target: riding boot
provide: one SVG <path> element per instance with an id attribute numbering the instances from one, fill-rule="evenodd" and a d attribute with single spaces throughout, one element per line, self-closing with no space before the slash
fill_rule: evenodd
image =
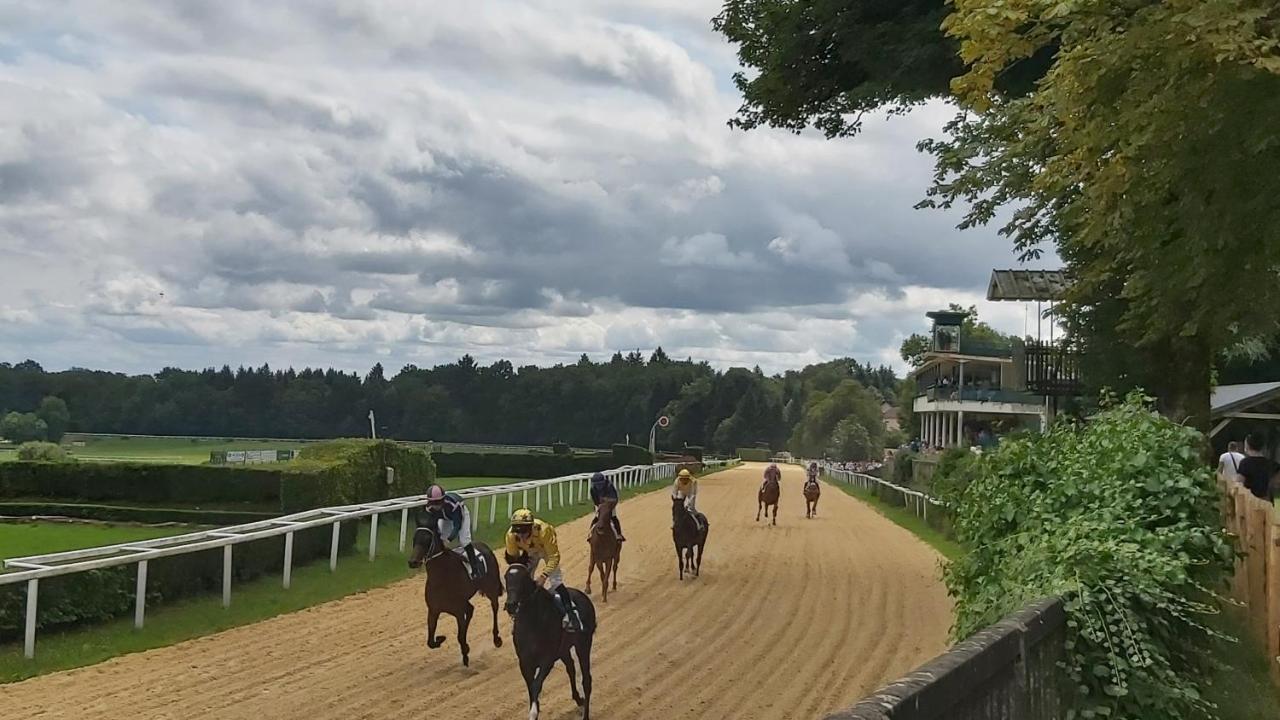
<path id="1" fill-rule="evenodd" d="M 569 587 L 561 585 L 554 590 L 553 597 L 562 614 L 564 629 L 570 632 L 582 632 L 584 627 L 576 605 L 569 592 Z"/>
<path id="2" fill-rule="evenodd" d="M 480 565 L 479 557 L 473 545 L 469 544 L 465 546 L 465 553 L 467 558 L 472 579 L 477 579 L 483 576 L 484 573 Z"/>

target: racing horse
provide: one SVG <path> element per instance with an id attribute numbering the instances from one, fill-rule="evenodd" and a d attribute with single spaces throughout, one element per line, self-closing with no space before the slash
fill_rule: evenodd
<path id="1" fill-rule="evenodd" d="M 806 480 L 803 489 L 803 493 L 806 503 L 806 518 L 809 519 L 816 517 L 817 507 L 821 492 L 820 483 L 816 478 L 812 477 Z"/>
<path id="2" fill-rule="evenodd" d="M 590 549 L 590 559 L 585 591 L 589 596 L 592 592 L 591 581 L 593 572 L 598 571 L 600 575 L 604 603 L 608 602 L 609 584 L 612 577 L 613 589 L 617 591 L 617 568 L 620 561 L 621 544 L 612 524 L 616 501 L 606 500 L 600 504 L 597 519 L 588 540 Z"/>
<path id="3" fill-rule="evenodd" d="M 495 647 L 502 647 L 497 618 L 499 600 L 503 590 L 496 559 L 492 550 L 485 543 L 475 542 L 473 547 L 485 566 L 484 575 L 473 580 L 463 557 L 445 547 L 436 529 L 423 527 L 416 530 L 413 537 L 413 552 L 408 563 L 411 568 L 426 566 L 425 600 L 427 608 L 427 645 L 431 650 L 440 647 L 447 638 L 436 635 L 437 623 L 441 612 L 456 617 L 458 628 L 458 638 L 464 667 L 469 665 L 468 627 L 474 613 L 471 599 L 477 592 L 488 598 L 492 606 L 493 622 L 493 642 Z"/>
<path id="4" fill-rule="evenodd" d="M 673 497 L 673 539 L 677 555 L 680 581 L 683 579 L 686 568 L 695 577 L 700 576 L 700 567 L 710 525 L 703 513 L 691 513 L 686 506 L 683 498 Z"/>
<path id="5" fill-rule="evenodd" d="M 563 663 L 568 674 L 573 699 L 583 712 L 583 720 L 589 720 L 592 687 L 591 654 L 594 633 L 598 625 L 594 606 L 585 594 L 575 589 L 568 589 L 582 621 L 583 631 L 571 632 L 564 628 L 561 613 L 551 593 L 535 581 L 527 564 L 515 563 L 508 566 L 505 577 L 507 595 L 506 610 L 513 618 L 512 636 L 519 666 L 527 687 L 530 705 L 528 720 L 537 720 L 540 709 L 540 695 L 544 682 L 558 659 Z M 571 652 L 576 653 L 582 672 L 582 694 L 578 690 L 574 661 Z"/>
<path id="6" fill-rule="evenodd" d="M 772 524 L 776 526 L 776 522 L 780 493 L 780 480 L 772 474 L 766 474 L 764 482 L 758 493 L 758 502 L 757 521 L 761 520 L 761 511 L 763 510 L 765 518 L 769 519 L 769 508 L 772 507 Z"/>

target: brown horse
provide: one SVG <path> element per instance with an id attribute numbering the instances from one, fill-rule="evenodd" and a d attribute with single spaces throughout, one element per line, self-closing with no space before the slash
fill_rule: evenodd
<path id="1" fill-rule="evenodd" d="M 485 563 L 485 574 L 477 579 L 472 579 L 465 560 L 454 552 L 444 547 L 437 532 L 431 528 L 418 528 L 413 536 L 414 546 L 409 565 L 412 569 L 425 565 L 427 572 L 424 594 L 427 607 L 427 645 L 431 650 L 440 647 L 446 638 L 435 634 L 440 613 L 448 613 L 456 618 L 458 626 L 458 638 L 464 667 L 469 665 L 469 646 L 467 640 L 467 631 L 475 609 L 469 600 L 478 592 L 491 602 L 493 617 L 493 642 L 495 647 L 502 647 L 497 618 L 499 599 L 503 591 L 496 558 L 488 546 L 479 542 L 474 543 L 475 552 Z"/>
<path id="2" fill-rule="evenodd" d="M 780 484 L 779 480 L 773 477 L 766 477 L 763 485 L 758 492 L 758 502 L 757 521 L 761 520 L 761 512 L 763 509 L 765 518 L 769 519 L 769 507 L 772 506 L 773 513 L 772 518 L 772 524 L 776 526 L 776 522 L 780 493 Z"/>
<path id="3" fill-rule="evenodd" d="M 803 494 L 806 501 L 806 517 L 807 519 L 816 517 L 817 507 L 821 492 L 820 483 L 815 479 L 806 480 L 803 490 Z"/>
<path id="4" fill-rule="evenodd" d="M 589 596 L 591 592 L 591 581 L 593 572 L 598 571 L 600 575 L 604 602 L 607 603 L 610 581 L 612 577 L 613 589 L 617 591 L 617 568 L 620 561 L 621 544 L 614 530 L 612 523 L 616 502 L 610 499 L 602 502 L 598 508 L 598 516 L 588 540 L 590 548 L 590 559 L 585 591 Z"/>
<path id="5" fill-rule="evenodd" d="M 673 519 L 672 523 L 674 547 L 677 553 L 679 577 L 682 581 L 687 570 L 694 578 L 699 577 L 702 557 L 706 544 L 709 530 L 709 524 L 705 516 L 699 512 L 695 514 L 689 511 L 683 498 L 673 497 Z"/>

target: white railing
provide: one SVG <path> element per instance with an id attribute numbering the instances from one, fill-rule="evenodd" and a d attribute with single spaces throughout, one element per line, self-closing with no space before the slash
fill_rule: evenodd
<path id="1" fill-rule="evenodd" d="M 838 481 L 852 484 L 867 490 L 871 490 L 878 486 L 899 493 L 903 498 L 903 504 L 918 516 L 927 521 L 928 517 L 928 510 L 931 505 L 937 507 L 945 507 L 944 503 L 922 492 L 903 487 L 894 483 L 866 474 L 839 469 L 832 466 L 828 463 L 822 462 L 819 467 L 830 477 Z"/>
<path id="2" fill-rule="evenodd" d="M 137 565 L 134 625 L 143 628 L 145 613 L 147 570 L 149 560 L 214 549 L 223 548 L 222 605 L 230 606 L 233 547 L 240 543 L 284 535 L 282 582 L 284 589 L 290 588 L 294 532 L 327 525 L 332 527 L 329 568 L 336 571 L 340 536 L 340 522 L 370 517 L 369 559 L 377 557 L 378 515 L 400 512 L 399 547 L 403 552 L 409 528 L 410 510 L 427 505 L 424 494 L 380 501 L 304 511 L 278 518 L 217 529 L 115 545 L 7 559 L 4 567 L 17 571 L 0 574 L 0 585 L 27 584 L 24 647 L 25 657 L 34 658 L 39 585 L 41 579 L 130 564 Z M 590 472 L 562 477 L 455 491 L 468 502 L 473 531 L 485 520 L 491 525 L 497 523 L 500 498 L 505 495 L 506 512 L 500 518 L 504 525 L 516 507 L 528 507 L 532 491 L 534 511 L 587 501 Z M 673 478 L 677 465 L 670 463 L 641 466 L 626 466 L 604 472 L 622 489 Z M 486 515 L 483 508 L 485 498 L 489 499 Z"/>

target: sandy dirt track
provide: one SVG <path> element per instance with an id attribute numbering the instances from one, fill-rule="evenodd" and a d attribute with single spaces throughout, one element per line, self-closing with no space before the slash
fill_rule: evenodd
<path id="1" fill-rule="evenodd" d="M 606 606 L 595 597 L 601 621 L 594 652 L 593 716 L 601 719 L 730 718 L 740 719 L 811 718 L 844 706 L 944 649 L 951 607 L 939 580 L 939 555 L 916 538 L 833 487 L 824 488 L 818 519 L 805 521 L 800 468 L 784 468 L 783 498 L 777 528 L 755 523 L 755 494 L 763 465 L 748 465 L 703 478 L 698 507 L 710 518 L 711 530 L 701 579 L 677 581 L 667 492 L 657 491 L 624 503 L 619 510 L 628 537 L 617 591 Z M 526 693 L 516 665 L 505 613 L 501 619 L 504 648 L 491 647 L 487 602 L 470 629 L 471 668 L 461 667 L 452 618 L 441 618 L 446 646 L 430 652 L 425 646 L 425 615 L 420 578 L 201 639 L 0 687 L 0 718 L 236 720 L 460 717 L 472 719 L 526 717 Z M 581 588 L 586 575 L 585 519 L 559 528 L 569 584 Z M 558 664 L 542 695 L 542 718 L 577 719 L 563 670 Z"/>

